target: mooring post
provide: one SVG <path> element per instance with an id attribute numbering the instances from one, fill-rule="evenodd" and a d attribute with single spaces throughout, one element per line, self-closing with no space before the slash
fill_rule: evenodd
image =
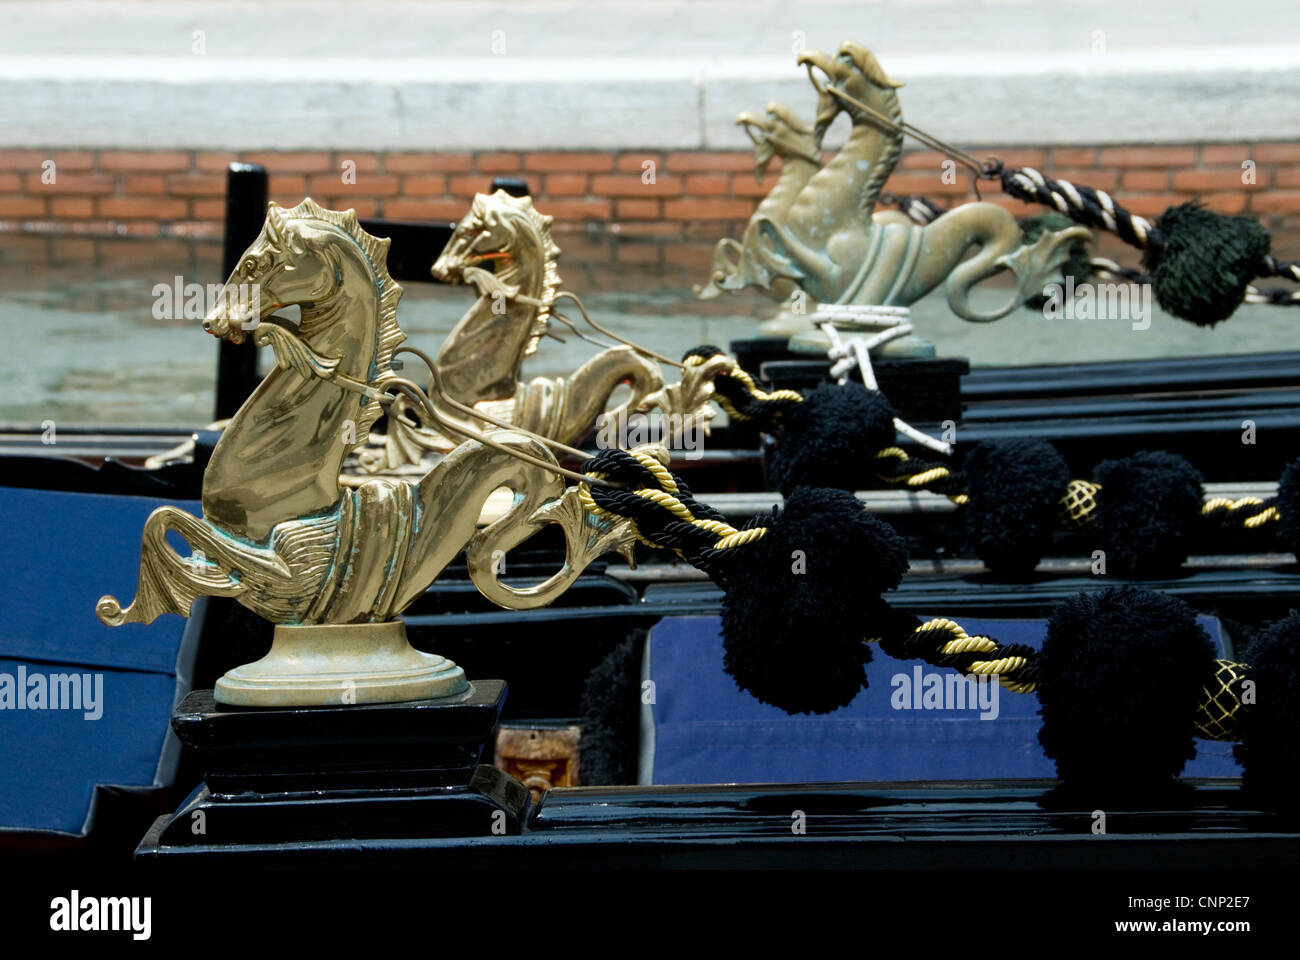
<path id="1" fill-rule="evenodd" d="M 268 178 L 266 169 L 261 164 L 231 163 L 228 168 L 223 254 L 222 281 L 230 276 L 243 253 L 259 234 L 265 219 L 268 200 Z M 239 345 L 224 339 L 219 343 L 215 419 L 231 418 L 259 383 L 257 368 L 257 349 L 249 337 Z"/>

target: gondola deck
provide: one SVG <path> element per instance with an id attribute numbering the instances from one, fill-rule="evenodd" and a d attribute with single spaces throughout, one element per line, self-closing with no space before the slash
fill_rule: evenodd
<path id="1" fill-rule="evenodd" d="M 1026 870 L 1266 870 L 1293 866 L 1300 855 L 1300 835 L 1293 821 L 1243 805 L 1235 782 L 1191 782 L 1186 799 L 1176 806 L 1106 810 L 1102 829 L 1095 809 L 1050 803 L 1054 783 L 1042 781 L 916 783 L 564 788 L 549 791 L 516 835 L 482 836 L 338 837 L 329 841 L 241 842 L 160 844 L 161 818 L 136 850 L 142 865 L 162 870 L 240 864 L 261 869 L 350 869 L 374 865 L 390 869 L 639 869 L 656 868 L 949 871 Z M 424 812 L 419 797 L 391 798 L 387 815 L 395 826 Z"/>

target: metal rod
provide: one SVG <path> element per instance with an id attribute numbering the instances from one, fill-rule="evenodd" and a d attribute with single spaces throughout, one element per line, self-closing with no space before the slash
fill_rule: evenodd
<path id="1" fill-rule="evenodd" d="M 448 394 L 439 379 L 434 363 L 428 355 L 418 348 L 409 346 L 401 346 L 394 353 L 411 353 L 424 362 L 430 373 L 430 384 L 438 398 L 448 406 L 462 413 L 482 420 L 497 427 L 510 430 L 530 437 L 554 449 L 582 459 L 589 459 L 589 453 L 508 422 L 499 419 L 460 402 Z"/>
<path id="2" fill-rule="evenodd" d="M 577 295 L 567 291 L 559 291 L 554 299 L 566 298 L 571 300 L 577 307 L 586 323 L 602 334 L 620 343 L 628 346 L 640 353 L 679 370 L 684 370 L 684 365 L 652 350 L 620 336 L 605 328 L 591 319 Z"/>
<path id="3" fill-rule="evenodd" d="M 968 167 L 980 179 L 995 179 L 988 165 L 979 161 L 969 154 L 905 122 L 898 123 L 844 91 L 832 86 L 818 87 L 819 92 L 827 92 L 862 111 L 874 121 L 891 132 L 909 135 L 925 145 L 944 154 Z M 811 76 L 811 64 L 809 70 Z"/>
<path id="4" fill-rule="evenodd" d="M 397 390 L 406 396 L 444 431 L 467 438 L 532 465 L 582 483 L 613 487 L 621 486 L 608 480 L 576 472 L 514 449 L 468 427 L 443 417 L 420 387 L 411 381 L 400 378 L 394 378 L 384 382 L 385 390 Z"/>

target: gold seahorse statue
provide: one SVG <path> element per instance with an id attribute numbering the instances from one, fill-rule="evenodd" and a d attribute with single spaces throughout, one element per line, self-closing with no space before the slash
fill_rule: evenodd
<path id="1" fill-rule="evenodd" d="M 148 623 L 165 612 L 187 616 L 197 596 L 228 596 L 276 625 L 273 648 L 264 659 L 230 670 L 215 686 L 219 703 L 266 706 L 399 701 L 452 695 L 467 689 L 463 671 L 449 661 L 411 648 L 399 616 L 463 548 L 474 584 L 492 601 L 517 610 L 544 605 L 560 595 L 595 557 L 612 550 L 630 555 L 632 539 L 625 525 L 584 512 L 565 489 L 548 446 L 522 432 L 496 431 L 454 446 L 434 469 L 415 482 L 377 477 L 346 487 L 340 484 L 340 466 L 399 389 L 418 399 L 419 387 L 393 373 L 392 354 L 405 338 L 395 315 L 402 290 L 386 271 L 388 242 L 360 229 L 354 211 L 327 211 L 308 199 L 288 211 L 271 203 L 262 232 L 240 260 L 202 326 L 215 337 L 241 342 L 247 334 L 274 350 L 277 364 L 235 415 L 216 446 L 204 476 L 201 518 L 169 505 L 156 509 L 145 522 L 137 596 L 126 608 L 110 595 L 99 600 L 96 613 L 105 624 Z M 545 582 L 524 588 L 502 584 L 496 574 L 505 553 L 551 522 L 562 525 L 567 541 L 565 565 Z M 514 492 L 509 512 L 480 530 L 477 523 L 484 501 L 501 486 Z M 177 531 L 194 550 L 190 557 L 180 556 L 166 541 L 168 531 Z M 297 325 L 273 311 L 295 303 L 302 311 Z"/>
<path id="2" fill-rule="evenodd" d="M 436 375 L 429 384 L 428 396 L 445 419 L 479 428 L 484 423 L 446 405 L 442 393 L 461 404 L 547 438 L 571 444 L 593 429 L 602 413 L 616 422 L 625 420 L 665 384 L 659 364 L 630 345 L 617 345 L 599 352 L 566 377 L 539 377 L 523 382 L 520 367 L 553 323 L 561 283 L 557 262 L 560 251 L 551 234 L 552 218 L 536 210 L 531 199 L 501 192 L 477 195 L 431 270 L 443 282 L 472 284 L 479 296 L 444 341 L 434 360 Z M 401 399 L 392 408 L 382 448 L 363 450 L 359 458 L 363 469 L 371 473 L 421 463 L 427 454 L 447 453 L 458 441 L 422 421 L 418 408 Z M 623 383 L 630 385 L 628 399 L 607 413 L 606 407 L 613 392 Z"/>
<path id="3" fill-rule="evenodd" d="M 1092 237 L 1085 227 L 1044 233 L 1038 241 L 1026 244 L 1017 221 L 999 206 L 985 202 L 966 203 L 921 226 L 898 214 L 872 215 L 878 196 L 903 152 L 902 111 L 896 91 L 902 84 L 890 78 L 866 47 L 847 40 L 834 56 L 816 50 L 801 53 L 797 62 L 807 67 L 817 93 L 816 124 L 810 136 L 826 129 L 839 113 L 848 113 L 853 125 L 847 140 L 831 161 L 806 177 L 792 198 L 789 187 L 807 172 L 806 161 L 773 188 L 781 203 L 759 205 L 737 250 L 717 251 L 711 283 L 701 294 L 751 284 L 786 300 L 793 285 L 815 304 L 909 306 L 945 281 L 948 306 L 968 322 L 987 322 L 1001 318 L 1043 290 L 1043 284 L 1066 259 L 1072 241 Z M 1006 303 L 989 311 L 976 311 L 969 301 L 973 286 L 1007 269 L 1016 277 L 1014 292 Z"/>

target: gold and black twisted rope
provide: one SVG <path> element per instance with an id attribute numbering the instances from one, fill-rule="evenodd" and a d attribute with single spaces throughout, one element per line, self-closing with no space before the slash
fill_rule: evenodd
<path id="1" fill-rule="evenodd" d="M 770 429 L 778 423 L 783 413 L 793 405 L 803 402 L 803 396 L 796 391 L 787 389 L 764 391 L 757 384 L 751 375 L 742 369 L 733 358 L 728 357 L 730 368 L 714 380 L 714 389 L 717 402 L 729 416 L 739 421 L 755 421 L 763 429 Z M 702 364 L 713 357 L 725 354 L 716 347 L 706 345 L 696 348 L 684 356 L 683 361 L 684 366 L 694 366 Z"/>
<path id="2" fill-rule="evenodd" d="M 965 477 L 940 461 L 928 461 L 911 457 L 900 447 L 887 447 L 873 455 L 880 464 L 877 475 L 880 480 L 891 483 L 901 483 L 914 490 L 926 490 L 944 495 L 958 505 L 965 504 L 969 499 L 965 491 Z"/>
<path id="3" fill-rule="evenodd" d="M 1040 676 L 1040 652 L 1034 648 L 1019 644 L 1005 645 L 990 637 L 968 635 L 961 625 L 951 620 L 940 618 L 924 622 L 905 635 L 889 638 L 872 637 L 867 642 L 879 642 L 886 653 L 898 659 L 918 659 L 937 667 L 953 669 L 968 675 L 996 677 L 1000 684 L 1015 693 L 1031 693 L 1036 690 Z M 1203 688 L 1194 719 L 1197 734 L 1206 739 L 1231 742 L 1239 739 L 1239 720 L 1245 704 L 1244 685 L 1249 679 L 1249 666 L 1237 662 L 1219 659 L 1211 682 Z"/>
<path id="4" fill-rule="evenodd" d="M 738 556 L 737 551 L 765 536 L 767 528 L 756 523 L 741 529 L 729 524 L 720 512 L 696 500 L 684 481 L 674 475 L 652 454 L 639 450 L 606 449 L 587 462 L 584 472 L 594 478 L 622 482 L 622 487 L 594 486 L 585 482 L 578 486 L 578 497 L 587 511 L 597 516 L 630 522 L 635 536 L 645 545 L 671 550 L 721 584 L 725 581 L 725 567 Z"/>
<path id="5" fill-rule="evenodd" d="M 1038 653 L 1034 648 L 1019 644 L 1006 645 L 986 636 L 971 636 L 956 622 L 942 617 L 923 622 L 905 635 L 893 637 L 872 637 L 867 642 L 879 642 L 886 653 L 898 659 L 919 659 L 937 667 L 953 669 L 968 675 L 995 677 L 1001 685 L 1017 693 L 1031 693 L 1037 688 L 1039 670 Z"/>
<path id="6" fill-rule="evenodd" d="M 1280 518 L 1280 513 L 1274 498 L 1264 499 L 1252 496 L 1234 500 L 1226 498 L 1213 498 L 1205 502 L 1200 515 L 1210 522 L 1220 526 L 1233 528 L 1238 527 L 1248 530 L 1256 530 L 1277 522 Z"/>

